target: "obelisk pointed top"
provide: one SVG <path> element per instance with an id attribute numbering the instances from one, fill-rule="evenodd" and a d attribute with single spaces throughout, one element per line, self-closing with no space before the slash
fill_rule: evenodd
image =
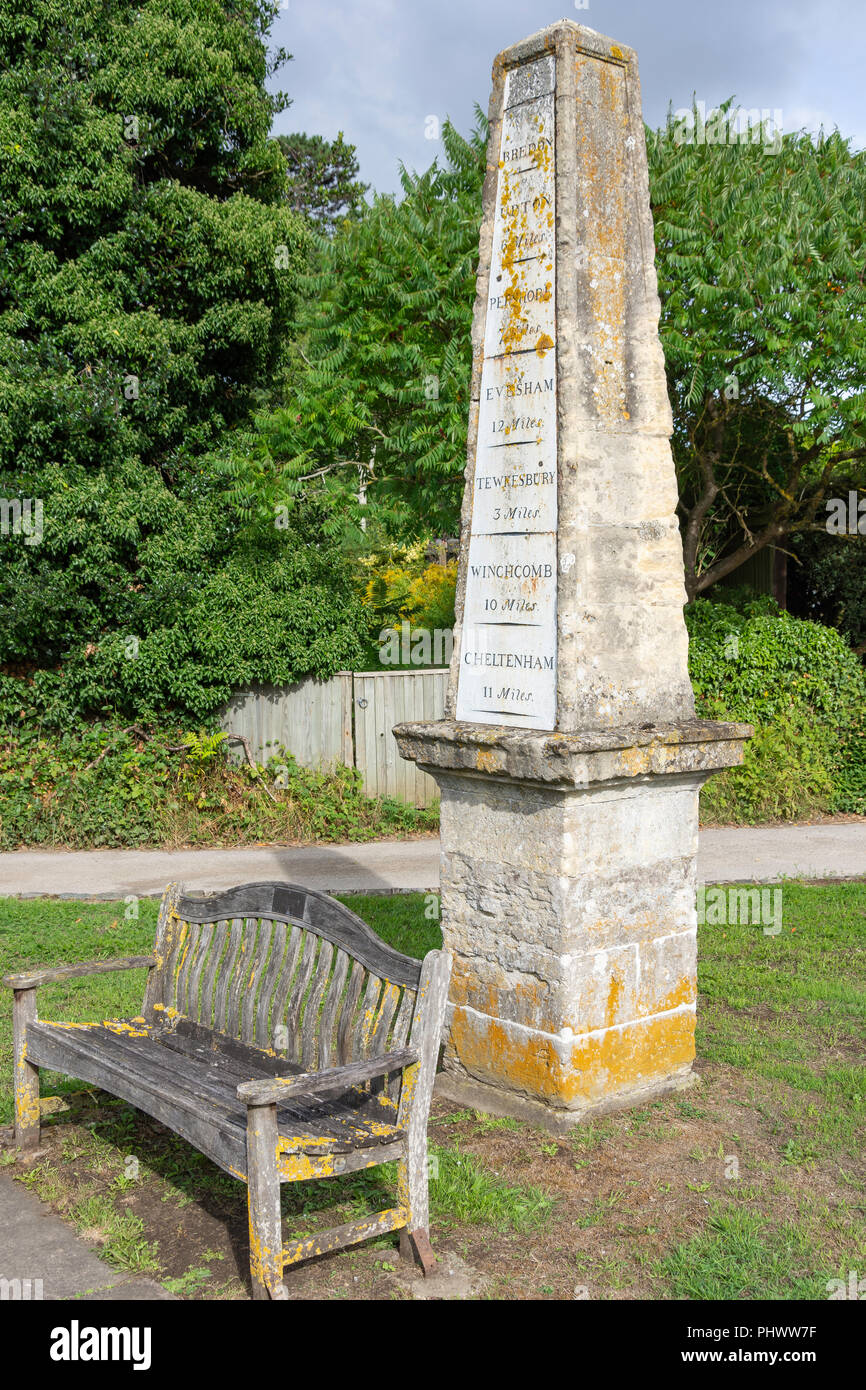
<path id="1" fill-rule="evenodd" d="M 474 362 L 466 492 L 462 519 L 455 652 L 448 712 L 459 721 L 550 731 L 576 732 L 688 719 L 695 713 L 687 663 L 682 556 L 676 516 L 676 480 L 668 441 L 672 426 L 658 328 L 659 307 L 653 261 L 653 235 L 636 59 L 632 49 L 565 19 L 504 50 L 496 59 L 473 342 Z"/>
<path id="2" fill-rule="evenodd" d="M 558 44 L 567 39 L 576 51 L 620 63 L 629 63 L 637 60 L 634 49 L 588 27 L 566 18 L 562 18 L 500 51 L 493 62 L 493 77 L 495 82 L 498 71 L 506 67 L 528 62 L 544 54 L 554 52 Z"/>

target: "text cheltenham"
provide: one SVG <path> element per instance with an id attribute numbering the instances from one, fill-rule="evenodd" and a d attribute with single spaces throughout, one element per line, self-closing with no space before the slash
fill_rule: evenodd
<path id="1" fill-rule="evenodd" d="M 511 653 L 500 653 L 469 650 L 464 653 L 463 662 L 468 665 L 481 665 L 485 666 L 539 670 L 553 670 L 553 656 L 541 657 Z"/>

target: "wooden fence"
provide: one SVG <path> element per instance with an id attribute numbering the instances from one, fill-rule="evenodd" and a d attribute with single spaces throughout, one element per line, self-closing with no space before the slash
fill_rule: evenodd
<path id="1" fill-rule="evenodd" d="M 435 781 L 414 764 L 401 759 L 391 729 L 404 720 L 443 718 L 449 670 L 437 668 L 400 671 L 341 672 L 328 681 L 307 680 L 285 688 L 261 687 L 238 693 L 221 714 L 221 727 L 228 733 L 246 738 L 256 759 L 265 763 L 282 745 L 303 767 L 326 768 L 342 763 L 359 768 L 367 795 L 392 797 L 426 808 L 439 796 Z"/>

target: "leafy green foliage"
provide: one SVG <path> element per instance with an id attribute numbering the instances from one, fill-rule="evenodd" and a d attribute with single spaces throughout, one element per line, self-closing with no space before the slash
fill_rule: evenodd
<path id="1" fill-rule="evenodd" d="M 227 506 L 212 458 L 249 420 L 256 392 L 282 362 L 308 243 L 306 228 L 287 206 L 285 161 L 268 128 L 286 99 L 266 92 L 265 81 L 286 56 L 279 50 L 269 63 L 264 38 L 276 5 L 269 0 L 144 0 L 93 4 L 90 0 L 0 0 L 0 492 L 7 499 L 38 499 L 44 513 L 41 540 L 3 531 L 0 573 L 0 721 L 21 706 L 75 716 L 108 707 L 144 715 L 171 706 L 200 720 L 239 678 L 333 669 L 355 650 L 344 629 L 339 580 L 334 587 L 313 518 L 287 536 L 251 535 Z M 313 614 L 337 629 L 336 640 L 316 632 Z M 136 660 L 125 657 L 130 638 L 140 643 Z"/>
<path id="2" fill-rule="evenodd" d="M 678 143 L 673 123 L 663 130 L 646 132 L 662 311 L 661 331 L 675 422 L 674 442 L 684 527 L 687 588 L 690 598 L 739 566 L 757 547 L 823 522 L 822 498 L 832 494 L 837 476 L 863 470 L 866 457 L 866 357 L 863 208 L 866 203 L 866 153 L 856 153 L 838 132 L 815 139 L 803 132 L 785 135 L 776 154 L 759 143 Z"/>
<path id="3" fill-rule="evenodd" d="M 344 141 L 343 132 L 339 132 L 336 141 L 328 141 L 324 137 L 299 133 L 277 136 L 277 142 L 286 158 L 288 174 L 288 196 L 290 205 L 298 212 L 311 219 L 320 230 L 332 233 L 340 221 L 347 216 L 358 217 L 365 208 L 364 197 L 369 187 L 358 180 L 359 167 L 355 146 Z"/>
<path id="4" fill-rule="evenodd" d="M 313 507 L 308 507 L 291 528 L 247 527 L 213 496 L 186 503 L 166 493 L 160 510 L 148 492 L 147 481 L 138 496 L 126 493 L 122 515 L 93 501 L 87 518 L 77 518 L 60 502 L 39 549 L 42 565 L 52 564 L 49 586 L 54 608 L 40 622 L 40 569 L 14 589 L 15 573 L 5 573 L 9 622 L 0 628 L 0 658 L 8 663 L 0 675 L 0 726 L 14 724 L 29 715 L 69 727 L 89 713 L 119 713 L 160 723 L 168 707 L 189 722 L 202 723 L 236 691 L 256 682 L 285 684 L 311 673 L 325 679 L 358 659 L 367 622 L 340 552 L 324 539 Z M 112 546 L 125 551 L 123 528 L 135 541 L 132 573 Z M 149 519 L 160 529 L 149 534 Z"/>
<path id="5" fill-rule="evenodd" d="M 766 724 L 755 726 L 754 736 L 745 746 L 743 764 L 710 778 L 701 793 L 701 818 L 704 823 L 759 823 L 763 821 L 796 820 L 827 812 L 833 799 L 834 783 L 840 750 L 834 731 L 810 721 L 802 707 L 795 713 L 782 713 Z M 723 718 L 727 712 L 722 708 L 704 707 L 702 714 Z"/>
<path id="6" fill-rule="evenodd" d="M 787 710 L 792 704 L 806 706 L 814 717 L 834 728 L 846 728 L 866 698 L 866 676 L 860 663 L 838 631 L 789 615 L 768 596 L 754 598 L 744 594 L 736 604 L 698 599 L 685 610 L 690 646 L 689 651 L 690 675 L 698 701 L 719 700 L 732 718 L 764 722 Z"/>
<path id="7" fill-rule="evenodd" d="M 743 766 L 713 776 L 702 792 L 702 813 L 706 819 L 749 822 L 776 818 L 792 818 L 828 810 L 866 812 L 866 760 L 862 735 L 866 727 L 866 673 L 839 632 L 786 614 L 767 596 L 757 599 L 744 592 L 728 591 L 732 604 L 699 599 L 686 609 L 690 672 L 699 713 L 710 718 L 733 718 L 754 724 L 757 735 L 745 746 Z"/>
<path id="8" fill-rule="evenodd" d="M 300 768 L 289 754 L 276 749 L 266 765 L 229 764 L 224 757 L 221 736 L 164 728 L 152 731 L 96 723 L 49 737 L 29 730 L 0 739 L 0 849 L 10 849 L 25 845 L 63 846 L 72 848 L 166 846 L 302 841 L 364 840 L 436 826 L 436 813 L 364 795 L 358 771 L 342 767 L 323 773 Z"/>
<path id="9" fill-rule="evenodd" d="M 306 305 L 300 317 L 302 365 L 283 386 L 283 406 L 261 419 L 256 447 L 247 459 L 237 454 L 232 465 L 233 499 L 265 515 L 319 493 L 328 501 L 331 530 L 362 544 L 361 515 L 369 516 L 372 536 L 404 540 L 454 532 L 458 522 L 465 458 L 471 358 L 469 343 L 477 261 L 480 194 L 485 165 L 486 127 L 479 111 L 478 125 L 466 141 L 447 123 L 443 131 L 447 165 L 434 164 L 422 175 L 402 171 L 403 199 L 377 195 L 362 219 L 343 223 L 334 237 L 319 239 L 319 272 L 305 281 Z M 359 485 L 366 486 L 366 509 L 358 501 Z"/>

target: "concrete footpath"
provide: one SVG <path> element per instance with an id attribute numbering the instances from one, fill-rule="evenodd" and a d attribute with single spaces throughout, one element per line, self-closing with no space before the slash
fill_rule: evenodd
<path id="1" fill-rule="evenodd" d="M 79 1299 L 83 1301 L 146 1300 L 172 1300 L 176 1297 L 152 1279 L 130 1275 L 112 1268 L 63 1221 L 33 1194 L 7 1173 L 0 1173 L 0 1280 L 5 1280 L 2 1296 L 10 1300 L 54 1300 Z"/>
<path id="2" fill-rule="evenodd" d="M 435 836 L 417 839 L 330 846 L 184 850 L 174 852 L 141 850 L 21 851 L 0 854 L 0 896 L 98 898 L 160 895 L 168 881 L 183 881 L 190 891 L 212 890 L 258 880 L 284 880 L 330 892 L 438 891 L 440 842 Z M 777 827 L 705 829 L 700 833 L 698 875 L 703 883 L 768 883 L 787 878 L 866 878 L 866 822 Z"/>

